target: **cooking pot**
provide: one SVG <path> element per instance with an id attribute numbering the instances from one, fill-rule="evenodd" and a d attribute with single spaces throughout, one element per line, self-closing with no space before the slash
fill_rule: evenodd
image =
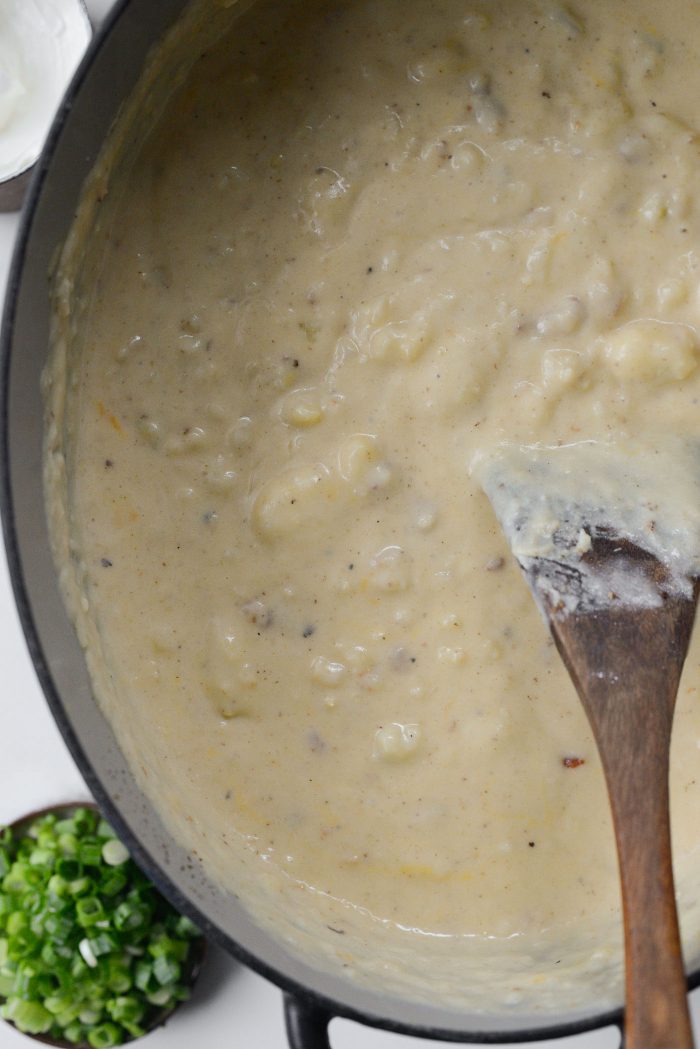
<path id="1" fill-rule="evenodd" d="M 567 1012 L 557 1016 L 512 1010 L 499 1015 L 462 1012 L 437 1002 L 428 1004 L 355 984 L 348 978 L 317 969 L 252 920 L 241 901 L 218 886 L 169 834 L 150 802 L 139 790 L 108 724 L 94 700 L 83 655 L 61 599 L 49 546 L 42 485 L 42 441 L 43 415 L 39 378 L 47 356 L 50 323 L 49 270 L 71 226 L 82 186 L 122 105 L 137 81 L 148 52 L 183 11 L 188 0 L 121 0 L 95 39 L 64 100 L 35 174 L 23 218 L 9 283 L 2 341 L 2 449 L 2 515 L 10 570 L 19 612 L 35 668 L 55 719 L 91 791 L 139 863 L 174 905 L 193 919 L 208 937 L 284 989 L 289 1042 L 293 1049 L 328 1049 L 328 1022 L 335 1015 L 406 1034 L 455 1042 L 510 1043 L 565 1036 L 619 1022 L 621 1013 Z M 692 987 L 700 981 L 700 970 L 691 977 Z"/>

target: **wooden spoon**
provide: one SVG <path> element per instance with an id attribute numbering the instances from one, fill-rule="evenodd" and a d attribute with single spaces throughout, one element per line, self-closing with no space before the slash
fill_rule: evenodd
<path id="1" fill-rule="evenodd" d="M 626 969 L 625 1046 L 629 1049 L 688 1049 L 693 1046 L 675 899 L 671 854 L 668 783 L 671 730 L 677 690 L 690 639 L 697 606 L 700 544 L 700 478 L 697 446 L 681 440 L 659 438 L 650 445 L 588 441 L 551 447 L 502 445 L 476 460 L 472 468 L 487 494 L 543 614 L 589 718 L 600 753 L 612 809 L 622 889 Z"/>
<path id="2" fill-rule="evenodd" d="M 625 1049 L 686 1049 L 693 1046 L 675 899 L 671 854 L 668 781 L 671 729 L 677 691 L 696 612 L 698 584 L 688 596 L 672 592 L 666 567 L 653 555 L 626 540 L 597 536 L 582 558 L 588 579 L 593 572 L 608 580 L 612 570 L 642 572 L 659 594 L 660 603 L 654 607 L 621 605 L 613 592 L 607 607 L 581 612 L 565 599 L 579 596 L 583 577 L 570 565 L 542 558 L 529 559 L 523 571 L 548 619 L 553 638 L 568 670 L 591 723 L 603 765 L 613 815 L 621 880 L 625 939 L 626 974 Z"/>

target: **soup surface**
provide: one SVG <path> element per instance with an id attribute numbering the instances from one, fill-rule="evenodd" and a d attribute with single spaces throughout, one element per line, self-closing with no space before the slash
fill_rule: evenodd
<path id="1" fill-rule="evenodd" d="M 653 454 L 670 436 L 685 441 L 700 437 L 700 214 L 697 203 L 700 5 L 669 1 L 437 0 L 263 0 L 235 21 L 227 38 L 200 58 L 131 165 L 127 186 L 106 185 L 92 232 L 80 228 L 63 264 L 61 326 L 80 312 L 77 336 L 61 340 L 48 371 L 48 485 L 58 560 L 102 703 L 143 786 L 174 830 L 214 874 L 289 939 L 366 979 L 483 1009 L 528 999 L 540 1007 L 617 998 L 621 965 L 616 861 L 603 779 L 586 718 L 470 464 L 502 443 L 622 442 Z M 672 761 L 674 841 L 688 957 L 700 953 L 699 879 L 700 637 L 691 649 L 679 697 Z M 89 237 L 97 261 L 78 309 L 72 283 Z"/>

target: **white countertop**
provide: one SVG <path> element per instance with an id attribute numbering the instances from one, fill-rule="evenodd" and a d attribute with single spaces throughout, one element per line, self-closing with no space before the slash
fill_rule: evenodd
<path id="1" fill-rule="evenodd" d="M 0 665 L 3 671 L 3 694 L 0 721 L 0 824 L 40 807 L 57 802 L 87 796 L 85 786 L 55 726 L 35 676 L 16 614 L 3 551 L 0 555 Z M 212 950 L 193 998 L 166 1027 L 148 1036 L 144 1043 L 150 1049 L 235 1049 L 286 1049 L 284 1032 L 280 991 L 260 977 L 240 966 L 220 950 Z M 344 1021 L 335 1021 L 331 1029 L 332 1049 L 407 1049 L 434 1046 L 438 1043 L 379 1032 Z M 534 1049 L 617 1049 L 619 1037 L 612 1029 L 553 1042 L 527 1043 Z M 3 295 L 18 220 L 16 215 L 0 215 L 0 300 Z M 0 1049 L 26 1049 L 31 1041 L 0 1023 Z M 109 9 L 113 0 L 84 0 L 95 24 Z M 700 998 L 697 991 L 691 998 L 696 1025 L 700 1024 Z"/>

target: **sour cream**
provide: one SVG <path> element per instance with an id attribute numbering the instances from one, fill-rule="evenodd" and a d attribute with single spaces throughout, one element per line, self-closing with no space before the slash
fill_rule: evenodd
<path id="1" fill-rule="evenodd" d="M 91 28 L 87 14 L 80 0 L 0 0 L 0 182 L 22 173 L 36 161 L 60 99 L 88 45 L 91 35 Z"/>

